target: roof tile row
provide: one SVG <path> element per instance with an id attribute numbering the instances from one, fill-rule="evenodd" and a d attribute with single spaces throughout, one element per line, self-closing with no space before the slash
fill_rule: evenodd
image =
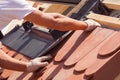
<path id="1" fill-rule="evenodd" d="M 80 30 L 75 31 L 74 33 L 69 36 L 63 41 L 53 49 L 47 53 L 54 55 L 53 56 L 55 57 L 53 59 L 48 66 L 33 73 L 29 73 L 23 72 L 13 71 L 5 69 L 3 73 L 1 74 L 2 78 L 9 80 L 115 80 L 113 79 L 119 80 L 120 78 L 119 79 L 120 69 L 119 71 L 120 63 L 119 64 L 120 60 L 119 40 L 120 32 L 112 29 L 103 28 L 97 27 L 96 29 L 90 32 L 87 32 Z M 5 46 L 3 46 L 2 49 L 6 54 L 10 55 L 10 56 L 19 60 L 29 61 L 29 58 L 28 58 L 13 50 Z"/>

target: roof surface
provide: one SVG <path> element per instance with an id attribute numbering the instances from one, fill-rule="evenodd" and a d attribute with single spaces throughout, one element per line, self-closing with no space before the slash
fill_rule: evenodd
<path id="1" fill-rule="evenodd" d="M 37 71 L 33 73 L 29 73 L 14 71 L 9 70 L 5 69 L 3 73 L 1 75 L 1 79 L 12 80 L 120 80 L 120 69 L 119 71 L 120 65 L 120 46 L 119 48 L 120 42 L 120 34 L 119 30 L 116 30 L 111 28 L 107 28 L 103 26 L 102 27 L 98 27 L 94 30 L 90 32 L 88 32 L 80 30 L 75 31 L 72 33 L 59 44 L 53 49 L 52 50 L 48 52 L 48 54 L 52 54 L 54 56 L 49 65 L 44 68 Z M 2 49 L 4 51 L 9 55 L 14 58 L 25 61 L 29 61 L 29 58 L 28 58 L 9 48 L 5 46 L 3 46 Z M 103 25 L 105 23 L 104 21 Z"/>
<path id="2" fill-rule="evenodd" d="M 51 54 L 56 54 L 54 58 L 46 68 L 46 70 L 41 69 L 40 71 L 33 73 L 26 73 L 8 70 L 5 69 L 3 73 L 0 75 L 4 78 L 8 78 L 8 80 L 49 80 L 83 80 L 87 79 L 102 80 L 113 80 L 118 76 L 120 72 L 119 70 L 120 64 L 119 65 L 120 55 L 119 50 L 115 51 L 116 47 L 112 52 L 110 48 L 113 47 L 112 49 L 117 46 L 116 42 L 117 38 L 119 38 L 120 33 L 118 31 L 110 30 L 112 29 L 100 28 L 99 27 L 94 30 L 95 31 L 89 32 L 84 32 L 80 30 L 76 31 L 66 40 L 49 52 Z M 9 55 L 17 59 L 27 61 L 30 59 L 25 59 L 27 58 L 18 53 L 16 55 L 16 52 L 4 46 L 2 49 Z M 110 51 L 109 55 L 108 52 L 106 55 L 106 50 L 107 48 L 107 53 L 109 49 Z M 109 46 L 104 45 L 107 43 L 107 45 L 109 41 L 110 42 Z M 42 73 L 44 74 L 41 74 Z"/>

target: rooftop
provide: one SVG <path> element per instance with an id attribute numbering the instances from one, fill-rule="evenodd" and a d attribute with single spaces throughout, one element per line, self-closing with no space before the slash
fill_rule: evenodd
<path id="1" fill-rule="evenodd" d="M 119 42 L 120 36 L 119 28 L 120 26 L 120 22 L 119 18 L 120 14 L 119 9 L 120 11 L 120 1 L 118 0 L 105 0 L 101 2 L 110 10 L 110 14 L 105 13 L 101 13 L 93 9 L 94 12 L 92 12 L 86 15 L 87 18 L 90 18 L 95 20 L 101 23 L 103 27 L 98 27 L 94 30 L 90 32 L 88 32 L 81 30 L 74 31 L 61 42 L 55 47 L 47 53 L 53 55 L 53 59 L 51 60 L 49 65 L 44 68 L 37 71 L 33 73 L 28 73 L 15 71 L 4 69 L 4 71 L 1 75 L 1 80 L 120 80 L 120 69 L 119 71 L 120 65 L 120 40 Z M 6 52 L 6 54 L 10 55 L 10 56 L 19 60 L 28 61 L 31 59 L 27 57 L 4 45 L 3 44 L 2 50 Z M 84 2 L 88 0 L 81 0 L 81 2 L 77 5 L 75 6 L 71 5 L 74 7 L 71 11 L 67 16 L 68 16 L 75 11 L 78 12 L 73 16 L 81 17 L 77 14 L 80 12 L 76 9 L 81 9 L 80 6 L 83 6 Z M 36 5 L 41 6 L 45 8 L 44 10 L 47 12 L 54 10 L 53 7 L 50 9 L 51 4 L 45 6 L 46 4 L 41 3 L 40 5 L 40 3 Z M 65 10 L 61 9 L 57 11 L 60 13 L 63 13 L 67 9 L 69 5 L 63 7 Z M 55 7 L 56 6 L 61 6 L 62 4 L 60 5 L 51 5 Z"/>

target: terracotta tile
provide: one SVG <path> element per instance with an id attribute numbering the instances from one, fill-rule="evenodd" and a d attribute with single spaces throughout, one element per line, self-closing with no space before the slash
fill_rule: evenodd
<path id="1" fill-rule="evenodd" d="M 61 61 L 67 59 L 77 48 L 82 42 L 82 40 L 83 42 L 86 37 L 91 35 L 91 34 L 86 32 L 80 31 L 75 31 L 73 35 L 71 37 L 64 45 L 57 53 L 55 57 L 55 61 Z M 97 28 L 94 32 L 92 32 L 93 35 L 97 34 L 95 33 L 101 30 L 101 28 Z M 69 46 L 69 47 L 68 48 L 68 46 Z"/>
<path id="2" fill-rule="evenodd" d="M 14 73 L 14 71 L 12 70 L 4 69 L 3 73 L 0 75 L 4 78 L 8 78 L 10 76 L 12 76 L 10 75 Z M 28 59 L 20 54 L 18 54 L 13 58 L 23 60 L 25 61 L 28 61 Z M 17 52 L 9 49 L 11 51 L 8 51 L 8 55 L 12 56 Z M 8 48 L 6 46 L 6 52 Z"/>
<path id="3" fill-rule="evenodd" d="M 77 44 L 75 44 L 77 40 L 83 32 L 83 31 L 80 30 L 75 32 L 74 33 L 69 39 L 62 47 L 57 53 L 54 60 L 57 61 L 61 61 L 67 58 L 64 57 L 69 54 L 70 54 L 70 52 L 74 51 L 76 48 Z M 68 46 L 69 46 L 69 47 L 68 48 Z"/>
<path id="4" fill-rule="evenodd" d="M 25 77 L 23 80 L 42 80 L 37 78 L 39 77 L 34 76 L 33 73 L 30 73 L 26 76 Z"/>
<path id="5" fill-rule="evenodd" d="M 116 76 L 118 76 L 120 73 L 120 62 L 119 64 L 120 60 L 120 49 L 119 52 L 115 55 L 105 64 L 94 74 L 94 79 L 97 80 L 115 80 Z M 120 80 L 120 78 L 118 79 Z"/>
<path id="6" fill-rule="evenodd" d="M 120 71 L 119 69 L 120 65 L 119 63 L 120 59 L 120 49 L 119 52 L 114 52 L 118 50 L 119 46 L 119 38 L 120 32 L 118 35 L 117 31 L 115 35 L 115 32 L 113 30 L 107 29 L 103 29 L 98 27 L 98 28 L 91 32 L 75 31 L 71 37 L 65 42 L 67 43 L 62 43 L 59 46 L 55 47 L 54 51 L 49 51 L 48 53 L 56 54 L 55 58 L 52 61 L 46 68 L 40 70 L 33 73 L 26 73 L 22 72 L 5 70 L 1 75 L 4 78 L 8 78 L 8 80 L 113 80 L 119 75 Z M 4 51 L 9 55 L 15 58 L 16 59 L 26 61 L 30 60 L 30 58 L 25 57 L 25 56 L 10 49 L 7 49 L 7 47 L 4 47 L 3 50 Z M 109 54 L 113 53 L 112 52 L 116 54 L 111 55 Z M 109 55 L 111 56 L 108 56 L 105 55 Z M 98 54 L 99 52 L 99 56 Z M 108 76 L 109 74 L 109 78 Z M 60 49 L 57 49 L 58 48 Z"/>
<path id="7" fill-rule="evenodd" d="M 16 53 L 18 52 L 11 50 L 10 50 L 7 54 L 12 57 L 13 57 L 18 54 Z"/>
<path id="8" fill-rule="evenodd" d="M 70 80 L 71 77 L 72 79 L 74 75 L 74 78 L 76 75 L 76 78 L 76 79 L 80 79 L 81 76 L 81 80 L 83 77 L 83 75 L 79 73 L 79 74 L 79 76 L 77 76 L 78 74 L 74 73 L 74 67 L 65 67 L 63 63 L 63 62 L 58 64 L 54 64 L 49 68 L 47 69 L 41 78 L 38 79 L 45 80 Z"/>
<path id="9" fill-rule="evenodd" d="M 104 58 L 99 56 L 99 58 L 97 58 L 96 62 L 86 69 L 88 70 L 85 71 L 85 75 L 89 77 L 93 76 L 99 69 L 103 66 L 111 59 L 118 53 L 116 51 L 116 53 L 109 57 Z"/>
<path id="10" fill-rule="evenodd" d="M 85 80 L 84 77 L 84 73 L 80 73 L 78 74 L 73 74 L 63 80 Z"/>
<path id="11" fill-rule="evenodd" d="M 7 53 L 10 51 L 8 50 L 12 50 L 6 46 L 3 45 L 2 50 L 6 53 Z"/>
<path id="12" fill-rule="evenodd" d="M 53 63 L 50 63 L 47 67 L 41 68 L 39 70 L 30 75 L 29 73 L 24 79 L 28 79 L 29 78 L 29 80 L 49 80 L 48 78 L 49 78 L 55 74 L 52 71 L 51 72 L 49 72 L 49 68 L 50 70 L 54 70 L 56 66 L 53 65 Z M 52 68 L 51 68 L 52 67 Z M 48 71 L 47 70 L 48 70 Z M 50 80 L 51 80 L 51 79 Z"/>
<path id="13" fill-rule="evenodd" d="M 120 47 L 120 32 L 117 32 L 113 35 L 112 35 L 110 39 L 103 45 L 99 51 L 99 55 L 106 56 L 108 56 L 116 52 Z"/>
<path id="14" fill-rule="evenodd" d="M 24 61 L 29 61 L 29 58 L 28 58 L 23 55 L 19 53 L 13 58 Z"/>
<path id="15" fill-rule="evenodd" d="M 49 67 L 41 77 L 42 80 L 53 80 L 53 79 L 59 72 L 59 70 L 60 72 L 63 66 L 63 63 L 55 64 L 54 65 L 54 61 L 53 63 L 49 64 L 53 66 Z"/>
<path id="16" fill-rule="evenodd" d="M 40 71 L 37 71 L 33 73 L 27 73 L 19 72 L 17 71 L 12 74 L 11 75 L 8 79 L 9 80 L 14 80 L 12 79 L 17 80 L 49 80 L 48 77 L 49 75 L 49 79 L 52 75 L 53 77 L 54 72 L 53 74 L 53 70 L 54 70 L 56 66 L 54 65 L 53 67 L 53 63 L 51 63 L 46 67 L 48 71 L 47 70 L 43 76 L 42 73 L 44 73 L 44 69 L 42 72 L 42 68 Z M 49 70 L 50 68 L 50 72 Z M 41 76 L 42 74 L 42 78 Z M 51 79 L 50 78 L 50 80 L 51 80 Z"/>
<path id="17" fill-rule="evenodd" d="M 3 79 L 5 79 L 9 77 L 14 71 L 6 69 L 4 69 L 3 73 L 1 75 Z"/>
<path id="18" fill-rule="evenodd" d="M 71 68 L 65 68 L 64 65 L 62 69 L 61 67 L 61 70 L 54 76 L 53 80 L 67 80 L 65 79 L 69 77 L 73 74 L 74 68 L 73 67 Z"/>
<path id="19" fill-rule="evenodd" d="M 11 75 L 8 79 L 9 80 L 27 80 L 30 79 L 26 76 L 30 75 L 29 78 L 31 75 L 33 73 L 20 72 L 17 71 L 12 74 Z M 26 78 L 25 79 L 25 77 L 26 77 Z"/>
<path id="20" fill-rule="evenodd" d="M 6 69 L 4 69 L 3 73 L 1 75 L 3 79 L 5 79 L 9 77 L 14 71 Z M 3 45 L 3 46 L 2 50 L 8 54 L 8 55 L 12 56 L 12 54 L 9 54 L 9 51 L 11 53 L 12 50 L 9 48 Z"/>
<path id="21" fill-rule="evenodd" d="M 80 45 L 73 53 L 65 62 L 65 64 L 64 62 L 65 66 L 70 66 L 75 64 L 76 63 L 81 59 L 86 56 L 89 52 L 95 48 L 108 37 L 115 31 L 108 29 L 103 29 L 97 33 L 93 35 L 91 33 L 91 36 L 90 36 L 83 41 Z"/>
<path id="22" fill-rule="evenodd" d="M 74 66 L 72 67 L 65 67 L 64 65 L 64 61 L 58 62 L 57 62 L 53 60 L 47 67 L 47 68 L 42 76 L 39 75 L 39 72 L 35 74 L 30 73 L 30 74 L 25 75 L 19 72 L 14 72 L 13 74 L 13 72 L 8 76 L 11 76 L 7 79 L 10 80 L 14 80 L 12 79 L 16 80 L 14 79 L 22 80 L 20 79 L 25 80 L 80 80 L 78 79 L 82 80 L 86 80 L 84 78 L 84 72 L 77 72 L 77 74 L 75 70 L 74 72 L 75 67 Z M 18 59 L 23 59 L 23 57 L 20 53 L 19 55 L 16 55 L 15 58 Z M 102 45 L 99 45 L 97 48 L 95 48 L 97 54 L 99 48 L 98 47 Z M 110 34 L 110 32 L 109 31 L 106 30 L 107 34 L 109 32 L 109 36 Z M 102 31 L 101 29 L 100 33 Z M 91 35 L 90 33 L 89 37 Z M 89 59 L 88 57 L 87 61 Z M 88 70 L 90 68 L 89 66 Z M 111 33 L 112 35 L 112 30 Z M 92 55 L 92 50 L 91 53 Z M 94 50 L 93 51 L 94 53 Z"/>
<path id="23" fill-rule="evenodd" d="M 17 71 L 12 71 L 12 69 L 10 74 L 9 72 L 8 80 L 27 80 L 25 79 L 23 78 L 26 77 L 27 77 L 28 73 L 21 72 Z M 22 61 L 28 61 L 29 59 L 24 56 L 23 55 L 18 53 L 14 58 Z"/>
<path id="24" fill-rule="evenodd" d="M 109 37 L 103 41 L 103 42 L 90 52 L 89 53 L 88 55 L 87 55 L 82 59 L 75 65 L 75 71 L 84 71 L 85 70 L 94 63 L 97 59 L 98 53 L 99 53 L 99 49 L 102 49 L 100 48 L 105 46 L 103 46 L 107 41 L 108 43 L 108 41 L 111 37 L 112 36 Z M 113 34 L 110 35 L 112 35 L 116 33 L 115 31 Z"/>
<path id="25" fill-rule="evenodd" d="M 98 52 L 101 47 L 102 44 L 101 44 L 98 46 L 87 55 L 82 59 L 75 65 L 75 71 L 76 71 L 80 72 L 85 70 L 94 63 L 97 59 Z"/>

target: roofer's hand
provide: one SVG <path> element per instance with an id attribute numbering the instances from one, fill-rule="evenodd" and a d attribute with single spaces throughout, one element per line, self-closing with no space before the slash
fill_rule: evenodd
<path id="1" fill-rule="evenodd" d="M 34 59 L 29 62 L 28 61 L 27 68 L 27 72 L 32 72 L 37 70 L 42 67 L 44 67 L 48 65 L 48 62 L 45 60 L 48 60 L 52 58 L 53 57 L 49 55 L 47 56 L 38 57 Z"/>
<path id="2" fill-rule="evenodd" d="M 91 19 L 89 19 L 85 21 L 87 23 L 88 27 L 85 31 L 90 31 L 96 28 L 97 27 L 101 27 L 101 25 L 97 22 Z"/>

